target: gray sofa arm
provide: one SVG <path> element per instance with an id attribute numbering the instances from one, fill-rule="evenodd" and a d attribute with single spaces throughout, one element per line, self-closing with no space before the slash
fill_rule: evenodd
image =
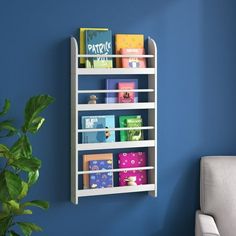
<path id="1" fill-rule="evenodd" d="M 220 235 L 214 220 L 212 216 L 206 215 L 199 211 L 197 211 L 196 214 L 195 235 L 196 236 L 220 236 Z"/>

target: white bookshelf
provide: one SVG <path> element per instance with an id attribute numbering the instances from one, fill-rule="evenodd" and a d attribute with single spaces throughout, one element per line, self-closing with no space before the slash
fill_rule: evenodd
<path id="1" fill-rule="evenodd" d="M 134 55 L 137 57 L 146 58 L 148 62 L 148 68 L 78 68 L 78 59 L 81 57 L 102 57 L 103 55 L 84 55 L 78 54 L 78 45 L 76 40 L 73 36 L 71 39 L 71 200 L 74 204 L 78 204 L 78 199 L 81 197 L 103 195 L 127 193 L 140 192 L 148 192 L 151 196 L 156 197 L 157 195 L 157 48 L 154 40 L 148 37 L 148 46 L 147 55 Z M 148 148 L 148 162 L 146 167 L 129 168 L 129 170 L 146 170 L 148 174 L 148 184 L 135 186 L 127 186 L 98 189 L 79 189 L 78 181 L 78 177 L 85 174 L 109 172 L 116 172 L 128 170 L 127 168 L 119 169 L 92 171 L 79 171 L 78 160 L 80 151 L 101 150 L 125 149 L 127 148 Z M 89 130 L 83 129 L 78 129 L 78 118 L 80 112 L 89 111 L 106 111 L 119 110 L 147 110 L 148 114 L 148 124 L 138 129 L 147 130 L 148 132 L 148 140 L 134 141 L 106 143 L 81 143 L 78 134 L 84 132 L 104 131 L 108 129 L 93 129 Z M 148 87 L 144 89 L 135 89 L 131 91 L 142 93 L 148 93 L 148 102 L 131 103 L 99 104 L 79 104 L 78 94 L 115 93 L 119 93 L 119 90 L 89 90 L 84 90 L 78 87 L 81 76 L 85 76 L 87 75 L 95 76 L 98 75 L 145 75 L 148 80 Z M 106 57 L 114 58 L 133 57 L 133 55 L 104 55 Z M 116 127 L 108 130 L 118 132 L 116 131 L 131 129 L 129 128 L 123 128 Z"/>

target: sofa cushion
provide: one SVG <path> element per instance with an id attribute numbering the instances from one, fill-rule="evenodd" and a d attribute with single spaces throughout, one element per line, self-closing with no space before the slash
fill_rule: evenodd
<path id="1" fill-rule="evenodd" d="M 200 198 L 201 210 L 206 214 L 213 216 L 221 236 L 236 236 L 236 156 L 210 156 L 208 157 L 203 157 L 201 160 L 201 171 Z"/>

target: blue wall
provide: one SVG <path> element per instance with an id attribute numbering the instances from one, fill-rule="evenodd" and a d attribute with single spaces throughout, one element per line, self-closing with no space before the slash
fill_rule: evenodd
<path id="1" fill-rule="evenodd" d="M 109 235 L 164 236 L 193 236 L 195 211 L 199 206 L 198 187 L 199 158 L 204 155 L 225 154 L 236 154 L 236 108 L 235 77 L 236 53 L 235 0 L 187 0 L 111 1 L 107 0 L 93 1 L 63 0 L 34 1 L 30 0 L 12 1 L 0 0 L 0 95 L 1 103 L 6 96 L 13 102 L 11 116 L 16 117 L 17 124 L 22 123 L 22 109 L 28 97 L 40 93 L 47 93 L 56 97 L 56 102 L 45 114 L 47 122 L 40 134 L 32 138 L 35 155 L 43 160 L 41 179 L 31 192 L 32 198 L 48 199 L 51 203 L 51 208 L 46 212 L 37 211 L 28 219 L 37 222 L 44 227 L 44 232 L 40 234 L 49 236 L 86 235 L 105 236 Z M 115 33 L 143 33 L 157 39 L 159 50 L 159 74 L 158 95 L 159 99 L 158 116 L 159 139 L 158 146 L 158 168 L 159 196 L 155 200 L 144 193 L 80 199 L 78 206 L 72 205 L 70 201 L 70 81 L 69 38 L 78 28 L 83 26 L 100 27 L 109 27 Z"/>

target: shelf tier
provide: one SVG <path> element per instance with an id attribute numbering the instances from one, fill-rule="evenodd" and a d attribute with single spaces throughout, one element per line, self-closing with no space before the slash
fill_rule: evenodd
<path id="1" fill-rule="evenodd" d="M 89 143 L 77 144 L 77 150 L 79 151 L 93 150 L 97 150 L 116 149 L 130 148 L 149 147 L 154 147 L 155 145 L 155 140 L 144 140 L 140 141 L 131 141 L 119 142 L 101 143 Z"/>
<path id="2" fill-rule="evenodd" d="M 147 184 L 143 185 L 131 186 L 113 187 L 109 188 L 91 189 L 87 189 L 77 190 L 77 197 L 93 196 L 102 195 L 117 194 L 124 193 L 141 192 L 150 191 L 154 191 L 155 189 L 155 185 L 153 184 Z"/>
<path id="3" fill-rule="evenodd" d="M 103 110 L 124 110 L 141 109 L 154 109 L 155 107 L 155 103 L 153 102 L 144 102 L 140 103 L 118 103 L 100 104 L 78 104 L 77 107 L 78 111 L 86 111 Z"/>
<path id="4" fill-rule="evenodd" d="M 121 90 L 115 89 L 117 90 L 78 90 L 78 94 L 96 93 L 112 93 L 127 92 L 139 92 L 137 93 L 144 92 L 154 92 L 154 89 L 131 89 L 127 90 L 123 89 Z"/>
<path id="5" fill-rule="evenodd" d="M 122 54 L 124 55 L 118 54 L 92 54 L 94 55 L 88 54 L 78 54 L 78 58 L 95 58 L 99 57 L 100 58 L 131 58 L 129 57 L 134 58 L 154 58 L 154 55 L 148 55 L 140 54 L 142 55 L 126 54 Z"/>
<path id="6" fill-rule="evenodd" d="M 110 169 L 97 170 L 93 171 L 89 170 L 91 171 L 78 171 L 78 175 L 90 174 L 101 173 L 115 172 L 128 171 L 132 171 L 147 170 L 151 170 L 155 168 L 152 166 L 144 166 L 146 167 L 142 167 L 126 168 Z"/>
<path id="7" fill-rule="evenodd" d="M 155 68 L 77 68 L 77 75 L 126 75 L 131 74 L 135 75 L 140 74 L 155 74 Z"/>
<path id="8" fill-rule="evenodd" d="M 107 128 L 91 129 L 78 129 L 78 131 L 79 133 L 92 132 L 109 131 L 114 131 L 129 130 L 150 130 L 155 128 L 152 126 L 144 126 L 142 127 L 131 127 L 115 128 Z"/>

